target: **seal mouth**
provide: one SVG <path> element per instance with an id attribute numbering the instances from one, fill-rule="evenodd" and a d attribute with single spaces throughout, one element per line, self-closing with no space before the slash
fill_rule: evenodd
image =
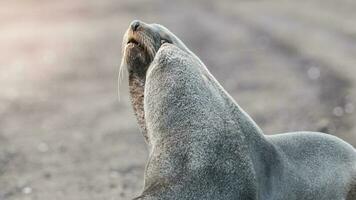
<path id="1" fill-rule="evenodd" d="M 139 44 L 135 39 L 132 38 L 126 43 L 129 44 L 139 45 Z"/>
<path id="2" fill-rule="evenodd" d="M 142 49 L 143 49 L 143 44 L 139 42 L 140 41 L 133 37 L 130 37 L 127 42 L 126 47 L 132 46 L 134 47 L 138 47 Z"/>
<path id="3" fill-rule="evenodd" d="M 137 39 L 136 39 L 132 36 L 128 39 L 127 44 L 132 44 L 139 45 L 139 43 Z"/>

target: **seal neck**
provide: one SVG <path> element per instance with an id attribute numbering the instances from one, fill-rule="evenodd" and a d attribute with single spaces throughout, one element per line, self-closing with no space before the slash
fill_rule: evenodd
<path id="1" fill-rule="evenodd" d="M 149 146 L 150 144 L 150 140 L 147 134 L 147 129 L 145 121 L 144 106 L 144 100 L 145 80 L 146 78 L 144 74 L 132 72 L 130 72 L 129 75 L 129 86 L 130 98 L 132 106 L 134 110 L 135 115 L 142 133 L 145 139 L 145 141 Z"/>
<path id="2" fill-rule="evenodd" d="M 148 70 L 146 78 L 144 103 L 147 131 L 151 145 L 150 160 L 146 167 L 145 182 L 145 191 L 150 192 L 151 188 L 156 188 L 155 183 L 159 182 L 170 183 L 180 181 L 185 182 L 189 177 L 188 186 L 182 188 L 191 191 L 198 191 L 203 188 L 194 188 L 204 182 L 212 181 L 209 190 L 213 190 L 220 187 L 235 185 L 234 191 L 245 192 L 241 185 L 256 189 L 251 191 L 254 195 L 257 191 L 258 183 L 266 180 L 259 178 L 266 174 L 271 173 L 271 169 L 266 166 L 262 158 L 270 160 L 274 163 L 278 163 L 275 158 L 278 154 L 273 149 L 273 145 L 269 143 L 258 126 L 238 105 L 210 73 L 200 60 L 196 58 L 194 54 L 188 53 L 172 45 L 167 44 L 155 55 L 159 58 L 154 61 L 154 66 Z M 211 179 L 215 177 L 220 177 L 220 184 Z M 238 179 L 239 185 L 235 184 Z"/>

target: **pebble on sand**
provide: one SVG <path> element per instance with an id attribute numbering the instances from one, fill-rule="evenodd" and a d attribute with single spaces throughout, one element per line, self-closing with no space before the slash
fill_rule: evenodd
<path id="1" fill-rule="evenodd" d="M 343 108 L 339 106 L 338 106 L 333 109 L 333 114 L 338 117 L 339 117 L 343 116 L 344 112 Z"/>
<path id="2" fill-rule="evenodd" d="M 49 149 L 48 145 L 46 143 L 42 142 L 40 143 L 39 143 L 37 147 L 38 151 L 43 153 L 48 151 Z"/>
<path id="3" fill-rule="evenodd" d="M 347 103 L 345 106 L 345 112 L 349 114 L 353 113 L 354 111 L 354 105 L 351 103 Z"/>
<path id="4" fill-rule="evenodd" d="M 320 76 L 320 72 L 319 68 L 318 68 L 314 66 L 313 66 L 309 68 L 307 72 L 308 76 L 311 80 L 317 80 Z"/>
<path id="5" fill-rule="evenodd" d="M 32 192 L 32 188 L 27 186 L 28 187 L 24 187 L 22 190 L 22 193 L 27 194 L 31 194 Z"/>

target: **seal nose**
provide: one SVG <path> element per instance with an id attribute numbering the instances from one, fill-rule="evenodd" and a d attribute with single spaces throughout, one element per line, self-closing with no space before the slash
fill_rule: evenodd
<path id="1" fill-rule="evenodd" d="M 131 26 L 132 31 L 136 31 L 139 27 L 140 25 L 140 21 L 136 20 L 135 20 L 131 23 L 130 27 Z"/>

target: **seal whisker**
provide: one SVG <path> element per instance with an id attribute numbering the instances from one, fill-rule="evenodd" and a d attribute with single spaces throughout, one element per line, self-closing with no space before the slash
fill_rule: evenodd
<path id="1" fill-rule="evenodd" d="M 123 59 L 119 68 L 118 83 L 118 97 L 119 101 L 121 101 L 120 90 L 121 85 L 122 81 L 122 72 L 124 67 L 123 66 L 123 61 L 124 63 Z"/>
<path id="2" fill-rule="evenodd" d="M 120 88 L 122 80 L 122 73 L 123 69 L 121 68 L 125 68 L 123 66 L 124 64 L 122 63 L 126 62 L 124 60 L 124 58 L 123 58 L 120 65 L 119 69 L 118 80 L 118 97 L 119 101 L 121 101 L 120 90 Z"/>
<path id="3" fill-rule="evenodd" d="M 121 100 L 120 89 L 122 81 L 124 74 L 122 74 L 126 71 L 126 67 L 127 59 L 126 61 L 127 54 L 126 56 L 126 51 L 124 51 L 124 47 L 125 45 L 126 44 L 122 43 L 122 57 L 121 62 L 119 67 L 118 82 L 118 98 L 120 103 Z M 125 33 L 124 41 L 128 40 L 127 39 L 127 37 Z"/>

